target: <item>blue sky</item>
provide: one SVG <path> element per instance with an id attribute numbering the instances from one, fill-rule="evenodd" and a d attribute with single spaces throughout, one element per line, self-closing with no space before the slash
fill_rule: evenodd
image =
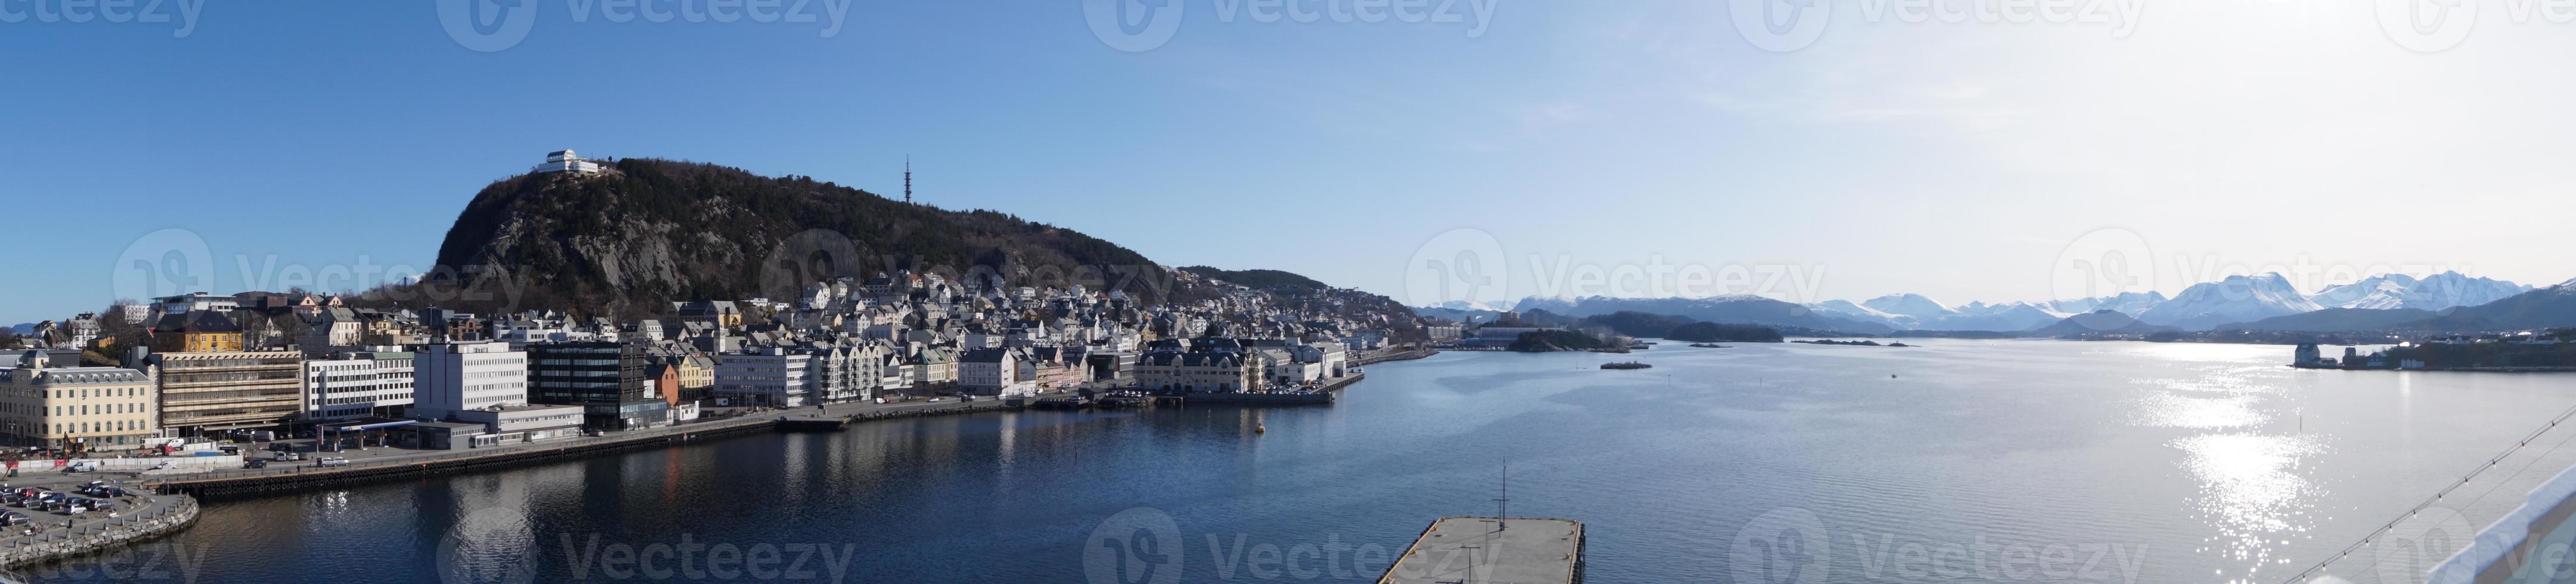
<path id="1" fill-rule="evenodd" d="M 436 2 L 231 2 L 207 4 L 192 22 L 171 0 L 156 5 L 172 22 L 49 22 L 29 10 L 61 0 L 0 0 L 0 65 L 17 90 L 0 94 L 0 193 L 18 249 L 0 261 L 0 324 L 64 317 L 114 299 L 120 257 L 157 230 L 184 228 L 207 243 L 220 292 L 250 287 L 282 266 L 427 265 L 452 218 L 483 184 L 525 170 L 549 150 L 702 160 L 898 193 L 904 156 L 914 157 L 921 199 L 949 208 L 989 207 L 1103 236 L 1168 264 L 1285 269 L 1410 300 L 1426 295 L 1408 278 L 1457 241 L 1492 242 L 1508 296 L 1591 292 L 1565 266 L 1683 265 L 1721 274 L 1793 267 L 1800 285 L 1747 289 L 1611 284 L 1612 294 L 1754 292 L 1806 301 L 1919 291 L 1953 303 L 2058 297 L 2064 257 L 2103 230 L 2135 234 L 2159 272 L 2142 286 L 2172 291 L 2220 271 L 2319 267 L 2312 289 L 2344 272 L 2454 270 L 2545 285 L 2576 275 L 2562 243 L 2564 158 L 2576 141 L 2564 96 L 2574 73 L 2544 59 L 2565 53 L 2576 27 L 2486 12 L 2468 40 L 2427 52 L 2385 31 L 2367 6 L 2273 2 L 2224 8 L 2145 3 L 2133 23 L 1911 23 L 1861 2 L 1835 2 L 1822 34 L 1785 53 L 1739 32 L 1725 2 L 1488 2 L 1489 18 L 1458 2 L 1459 22 L 1258 22 L 1256 4 L 1186 0 L 1169 41 L 1131 52 L 1093 32 L 1083 3 L 855 2 L 832 34 L 825 0 L 806 5 L 819 22 L 612 22 L 609 3 L 539 0 L 525 39 L 481 52 L 442 25 Z"/>

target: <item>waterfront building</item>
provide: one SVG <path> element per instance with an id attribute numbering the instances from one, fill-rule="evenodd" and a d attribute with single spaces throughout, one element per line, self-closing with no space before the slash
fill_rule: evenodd
<path id="1" fill-rule="evenodd" d="M 1143 355 L 1137 362 L 1135 377 L 1140 387 L 1150 390 L 1190 392 L 1237 392 L 1257 387 L 1262 377 L 1257 360 L 1241 353 L 1197 352 L 1187 353 L 1157 352 Z"/>
<path id="2" fill-rule="evenodd" d="M 529 403 L 529 371 L 527 353 L 511 349 L 507 342 L 485 342 L 442 343 L 419 346 L 414 355 L 414 400 L 409 414 L 416 418 L 443 419 L 456 412 L 525 405 Z"/>
<path id="3" fill-rule="evenodd" d="M 1026 354 L 1018 349 L 994 348 L 980 348 L 966 351 L 958 361 L 957 385 L 961 392 L 976 395 L 1003 397 L 1016 397 L 1033 396 L 1038 392 L 1035 367 Z"/>
<path id="4" fill-rule="evenodd" d="M 576 405 L 585 407 L 587 429 L 620 430 L 667 424 L 668 404 L 654 395 L 645 378 L 645 357 L 640 344 L 613 342 L 536 343 L 527 347 L 529 367 L 529 402 L 533 404 Z"/>
<path id="5" fill-rule="evenodd" d="M 141 364 L 159 382 L 160 426 L 185 436 L 202 435 L 208 432 L 279 427 L 301 413 L 303 355 L 296 351 L 215 351 L 146 354 Z"/>
<path id="6" fill-rule="evenodd" d="M 75 355 L 68 360 L 40 351 L 24 352 L 15 366 L 0 368 L 0 445 L 19 447 L 51 447 L 72 450 L 130 450 L 142 447 L 144 439 L 158 435 L 160 428 L 156 417 L 157 389 L 150 373 L 119 367 L 81 367 Z"/>
<path id="7" fill-rule="evenodd" d="M 374 416 L 381 417 L 398 416 L 415 401 L 415 354 L 407 352 L 344 352 L 333 354 L 324 359 L 304 361 L 302 374 L 303 418 L 307 420 L 335 420 Z"/>
<path id="8" fill-rule="evenodd" d="M 812 404 L 816 399 L 806 379 L 810 362 L 808 356 L 774 347 L 721 356 L 715 374 L 716 382 L 712 395 L 723 405 L 734 406 L 798 407 Z"/>

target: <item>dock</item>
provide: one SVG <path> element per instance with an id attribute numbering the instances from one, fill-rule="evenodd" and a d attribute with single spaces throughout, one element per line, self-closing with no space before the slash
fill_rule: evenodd
<path id="1" fill-rule="evenodd" d="M 1451 517 L 1434 521 L 1377 582 L 1381 584 L 1578 584 L 1582 582 L 1584 530 L 1579 520 L 1534 518 Z"/>

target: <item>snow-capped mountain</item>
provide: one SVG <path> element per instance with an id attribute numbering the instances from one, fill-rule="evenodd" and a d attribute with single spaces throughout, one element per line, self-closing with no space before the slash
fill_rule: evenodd
<path id="1" fill-rule="evenodd" d="M 1553 298 L 1531 297 L 1518 302 L 1516 309 L 1522 312 L 1543 310 L 1559 315 L 1575 317 L 1595 316 L 1627 311 L 1685 317 L 1708 322 L 1786 326 L 1857 333 L 1889 332 L 1894 328 L 1872 321 L 1849 319 L 1801 305 L 1749 294 L 1740 294 L 1701 298 L 1624 298 L 1597 296 L 1578 298 Z"/>
<path id="2" fill-rule="evenodd" d="M 2390 309 L 2401 308 L 2406 290 L 2418 284 L 2420 280 L 2404 274 L 2384 274 L 2368 277 L 2353 283 L 2330 286 L 2309 298 L 2321 306 L 2336 308 Z"/>
<path id="3" fill-rule="evenodd" d="M 1993 304 L 1974 302 L 1958 307 L 1950 307 L 1918 294 L 1896 294 L 1876 298 L 1857 304 L 1844 300 L 1834 300 L 1807 305 L 1812 310 L 1835 317 L 1884 325 L 1896 329 L 1939 330 L 2022 331 L 2048 325 L 2066 317 L 2039 305 L 2020 302 Z"/>
<path id="4" fill-rule="evenodd" d="M 2369 277 L 2354 283 L 2329 287 L 2310 298 L 2323 307 L 2373 309 L 2415 309 L 2433 311 L 2486 304 L 2532 290 L 2529 286 L 2488 278 L 2471 278 L 2452 270 L 2419 279 L 2402 274 L 2387 274 Z"/>
<path id="5" fill-rule="evenodd" d="M 2110 310 L 2133 316 L 2169 299 L 2159 291 L 2141 292 L 2126 292 L 2111 296 L 2057 300 L 2046 303 L 2045 308 L 2055 312 L 2071 315 L 2087 314 L 2102 310 Z"/>
<path id="6" fill-rule="evenodd" d="M 1860 306 L 1879 312 L 1900 317 L 1910 317 L 1919 321 L 1934 321 L 1960 314 L 1937 301 L 1922 295 L 1909 294 L 1892 294 L 1863 301 Z"/>
<path id="7" fill-rule="evenodd" d="M 2234 275 L 2220 281 L 2193 285 L 2165 302 L 2157 304 L 2137 315 L 2139 320 L 2150 324 L 2194 330 L 2204 330 L 2223 324 L 2258 321 L 2265 318 L 2309 312 L 2323 308 L 2291 284 L 2287 278 L 2276 272 L 2252 276 Z"/>

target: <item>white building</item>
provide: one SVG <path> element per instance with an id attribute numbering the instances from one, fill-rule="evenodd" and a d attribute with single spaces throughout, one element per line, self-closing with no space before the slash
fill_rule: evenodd
<path id="1" fill-rule="evenodd" d="M 415 398 L 415 354 L 404 352 L 340 353 L 325 359 L 303 361 L 302 375 L 303 418 L 310 420 L 348 419 L 376 415 L 392 415 L 400 412 L 397 408 L 413 405 Z"/>
<path id="2" fill-rule="evenodd" d="M 411 416 L 442 419 L 457 411 L 480 410 L 528 404 L 528 360 L 525 351 L 512 350 L 508 343 L 493 341 L 433 344 L 422 346 L 414 358 L 415 398 Z"/>
<path id="3" fill-rule="evenodd" d="M 536 172 L 540 173 L 571 172 L 583 174 L 599 173 L 605 168 L 601 165 L 587 160 L 577 156 L 573 150 L 568 149 L 549 153 L 545 163 L 538 166 Z"/>
<path id="4" fill-rule="evenodd" d="M 1026 354 L 1017 349 L 986 348 L 967 351 L 957 362 L 957 384 L 962 392 L 977 395 L 1004 397 L 1017 397 L 1034 396 L 1038 391 L 1033 364 Z"/>

